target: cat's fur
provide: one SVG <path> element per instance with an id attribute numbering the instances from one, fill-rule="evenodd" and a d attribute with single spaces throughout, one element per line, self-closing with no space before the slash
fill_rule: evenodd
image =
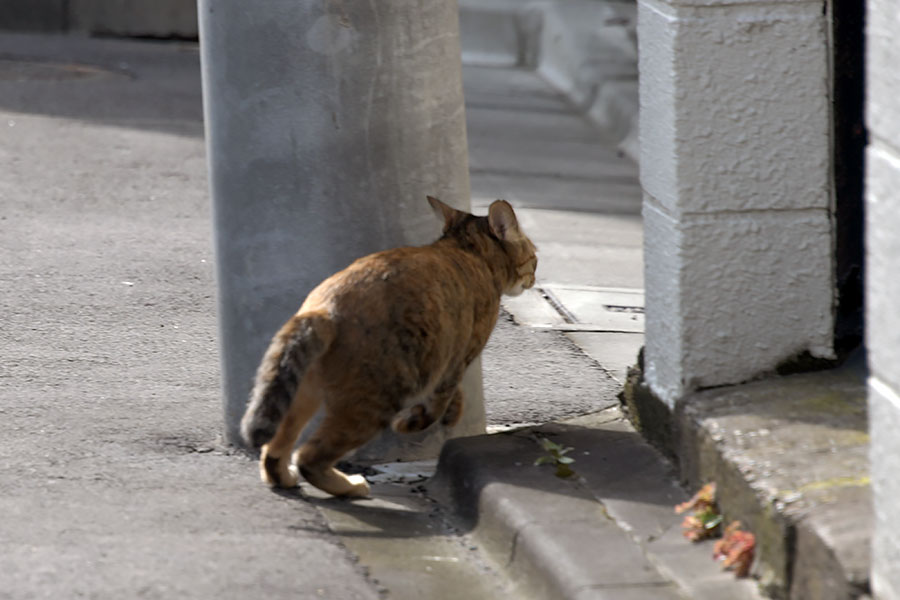
<path id="1" fill-rule="evenodd" d="M 499 199 L 490 205 L 488 217 L 475 217 L 429 197 L 430 205 L 444 221 L 443 237 L 428 246 L 399 248 L 365 256 L 323 282 L 311 292 L 297 313 L 277 332 L 261 362 L 241 430 L 247 445 L 261 449 L 260 470 L 263 481 L 279 487 L 295 487 L 300 473 L 313 485 L 333 495 L 368 496 L 369 486 L 361 475 L 348 476 L 333 467 L 339 458 L 368 441 L 389 424 L 396 432 L 419 432 L 438 420 L 450 427 L 458 422 L 463 409 L 463 397 L 458 385 L 466 367 L 480 354 L 497 320 L 501 294 L 516 294 L 534 285 L 537 260 L 533 244 L 520 229 L 511 205 Z M 303 427 L 323 403 L 326 409 L 321 425 L 291 458 L 291 451 Z"/>

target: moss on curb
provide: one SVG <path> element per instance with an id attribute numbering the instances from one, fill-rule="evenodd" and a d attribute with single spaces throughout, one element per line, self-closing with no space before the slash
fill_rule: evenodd
<path id="1" fill-rule="evenodd" d="M 638 361 L 635 366 L 629 367 L 624 387 L 620 395 L 627 416 L 637 431 L 668 458 L 677 464 L 678 460 L 676 452 L 674 430 L 674 421 L 671 409 L 653 393 L 643 379 L 644 351 L 642 347 L 638 355 Z"/>

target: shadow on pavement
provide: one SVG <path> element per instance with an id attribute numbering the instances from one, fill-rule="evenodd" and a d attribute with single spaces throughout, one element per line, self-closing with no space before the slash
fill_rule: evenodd
<path id="1" fill-rule="evenodd" d="M 0 109 L 13 112 L 81 120 L 102 124 L 200 137 L 204 135 L 199 54 L 197 43 L 143 41 L 115 39 L 95 39 L 70 35 L 45 35 L 2 33 L 0 37 Z"/>

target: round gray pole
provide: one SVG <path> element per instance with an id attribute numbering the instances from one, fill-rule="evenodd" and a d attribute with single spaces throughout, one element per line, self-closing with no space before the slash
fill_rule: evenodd
<path id="1" fill-rule="evenodd" d="M 456 0 L 392 0 L 388 2 L 362 2 L 271 0 L 259 4 L 240 0 L 199 0 L 199 15 L 205 120 L 216 250 L 219 329 L 227 440 L 240 444 L 238 429 L 256 367 L 272 335 L 317 283 L 361 256 L 390 247 L 428 243 L 437 237 L 441 227 L 424 198 L 432 194 L 465 211 L 470 207 L 465 123 Z M 437 428 L 409 438 L 385 434 L 357 455 L 370 459 L 434 457 L 449 432 Z M 465 378 L 466 414 L 451 435 L 471 435 L 485 431 L 480 364 L 475 364 Z"/>

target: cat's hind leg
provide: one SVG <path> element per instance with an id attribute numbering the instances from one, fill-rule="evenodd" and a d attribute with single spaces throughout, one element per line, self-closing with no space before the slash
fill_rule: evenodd
<path id="1" fill-rule="evenodd" d="M 454 427 L 459 421 L 463 413 L 464 399 L 461 389 L 457 388 L 456 392 L 451 398 L 441 420 L 442 424 L 449 427 Z"/>
<path id="2" fill-rule="evenodd" d="M 360 420 L 327 415 L 317 430 L 294 454 L 294 463 L 305 479 L 314 486 L 334 496 L 359 497 L 367 497 L 370 492 L 369 484 L 362 475 L 348 475 L 335 468 L 334 464 L 347 453 L 361 446 L 373 437 L 381 429 L 382 425 L 367 419 Z"/>
<path id="3" fill-rule="evenodd" d="M 260 473 L 262 481 L 274 487 L 288 488 L 295 487 L 299 479 L 297 468 L 291 462 L 291 451 L 305 425 L 319 408 L 321 402 L 318 396 L 311 393 L 307 386 L 301 384 L 286 415 L 281 422 L 272 440 L 261 448 L 260 467 Z"/>
<path id="4" fill-rule="evenodd" d="M 449 426 L 455 425 L 462 413 L 463 394 L 455 380 L 453 383 L 439 386 L 431 396 L 423 402 L 413 405 L 398 412 L 393 418 L 391 424 L 392 429 L 399 433 L 410 433 L 424 430 L 437 420 L 441 419 L 442 423 Z"/>

